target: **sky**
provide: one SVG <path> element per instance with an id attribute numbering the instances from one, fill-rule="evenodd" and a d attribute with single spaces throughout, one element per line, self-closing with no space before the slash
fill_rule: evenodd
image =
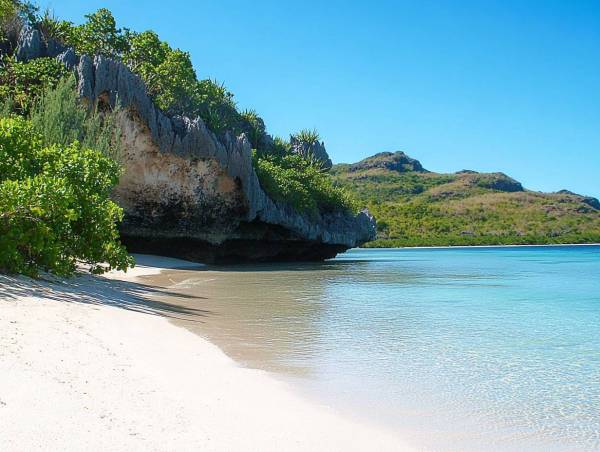
<path id="1" fill-rule="evenodd" d="M 551 191 L 566 189 L 600 198 L 600 0 L 407 1 L 329 1 L 160 0 L 40 0 L 39 5 L 51 8 L 57 16 L 80 24 L 84 15 L 104 6 L 112 11 L 119 26 L 141 31 L 151 28 L 174 47 L 190 52 L 198 77 L 221 80 L 234 93 L 240 109 L 253 108 L 264 118 L 269 133 L 284 137 L 303 128 L 317 128 L 334 162 L 354 162 L 378 152 L 402 150 L 434 172 L 452 172 L 467 169 L 505 172 L 532 190 Z"/>

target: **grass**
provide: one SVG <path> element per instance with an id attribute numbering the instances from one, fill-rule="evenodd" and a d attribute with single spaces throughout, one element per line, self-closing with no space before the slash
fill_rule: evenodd
<path id="1" fill-rule="evenodd" d="M 350 164 L 335 165 L 331 172 L 336 183 L 351 190 L 361 203 L 365 204 L 378 221 L 378 239 L 366 245 L 372 247 L 533 244 L 585 243 L 600 242 L 600 211 L 586 204 L 582 196 L 562 193 L 540 193 L 523 190 L 518 182 L 501 173 L 482 174 L 470 172 L 451 174 L 442 174 L 430 172 L 399 172 L 384 168 L 352 169 Z"/>

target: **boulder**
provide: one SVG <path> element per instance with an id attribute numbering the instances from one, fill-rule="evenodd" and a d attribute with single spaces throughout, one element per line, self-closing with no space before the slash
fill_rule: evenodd
<path id="1" fill-rule="evenodd" d="M 423 167 L 419 161 L 410 157 L 400 150 L 396 152 L 384 152 L 376 154 L 350 166 L 350 171 L 352 172 L 376 169 L 385 169 L 398 172 L 408 172 L 412 171 L 417 172 L 428 172 Z"/>
<path id="2" fill-rule="evenodd" d="M 476 186 L 487 189 L 505 192 L 520 192 L 524 191 L 522 184 L 516 180 L 503 173 L 500 172 L 496 173 L 463 173 L 469 181 L 469 185 Z"/>

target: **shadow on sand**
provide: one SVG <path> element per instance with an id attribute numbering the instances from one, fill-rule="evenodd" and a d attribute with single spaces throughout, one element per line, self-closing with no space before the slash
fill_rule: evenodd
<path id="1" fill-rule="evenodd" d="M 0 275 L 0 299 L 16 299 L 23 296 L 32 297 L 41 297 L 61 302 L 112 306 L 137 312 L 194 322 L 202 322 L 201 318 L 209 316 L 211 312 L 206 310 L 181 306 L 156 300 L 159 297 L 175 296 L 180 298 L 195 299 L 205 299 L 203 297 L 171 292 L 163 288 L 126 281 L 108 279 L 85 274 L 68 279 L 60 279 L 53 277 L 37 279 L 32 279 L 20 276 L 14 276 Z"/>

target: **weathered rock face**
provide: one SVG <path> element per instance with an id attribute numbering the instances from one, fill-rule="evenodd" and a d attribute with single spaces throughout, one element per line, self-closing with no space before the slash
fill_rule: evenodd
<path id="1" fill-rule="evenodd" d="M 477 186 L 488 189 L 506 192 L 522 192 L 524 189 L 521 183 L 503 173 L 500 172 L 496 173 L 463 173 L 463 177 L 468 184 L 472 186 Z"/>
<path id="2" fill-rule="evenodd" d="M 168 117 L 156 108 L 146 92 L 144 83 L 123 64 L 105 57 L 76 56 L 73 50 L 43 43 L 31 32 L 21 37 L 19 46 L 29 59 L 41 56 L 54 56 L 76 72 L 80 97 L 90 102 L 102 102 L 114 107 L 118 100 L 121 107 L 120 124 L 122 136 L 124 173 L 114 192 L 114 198 L 124 208 L 125 218 L 122 227 L 122 239 L 132 252 L 158 253 L 204 262 L 225 262 L 283 260 L 315 260 L 333 257 L 337 253 L 375 239 L 375 220 L 365 211 L 355 216 L 345 212 L 336 212 L 310 216 L 298 212 L 289 206 L 274 201 L 263 191 L 253 167 L 250 144 L 244 135 L 236 137 L 228 133 L 219 138 L 208 129 L 200 118 Z"/>
<path id="3" fill-rule="evenodd" d="M 581 202 L 597 210 L 600 210 L 600 201 L 596 198 L 589 196 L 581 195 L 568 190 L 561 190 L 556 193 L 570 195 L 580 198 Z"/>
<path id="4" fill-rule="evenodd" d="M 376 154 L 350 166 L 350 171 L 358 171 L 381 168 L 393 171 L 402 172 L 414 171 L 417 172 L 426 172 L 419 161 L 410 157 L 400 150 L 396 152 L 384 152 Z"/>

